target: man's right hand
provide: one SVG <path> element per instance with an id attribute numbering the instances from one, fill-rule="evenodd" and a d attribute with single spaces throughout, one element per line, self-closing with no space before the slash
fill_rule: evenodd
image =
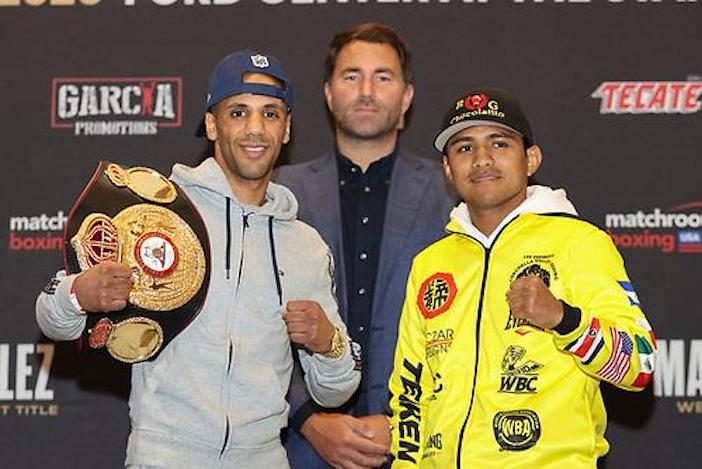
<path id="1" fill-rule="evenodd" d="M 106 313 L 120 310 L 126 307 L 130 291 L 132 287 L 131 270 L 128 266 L 114 261 L 103 261 L 77 276 L 73 284 L 73 290 L 80 305 L 85 311 Z"/>
<path id="2" fill-rule="evenodd" d="M 380 467 L 386 460 L 390 449 L 385 441 L 385 436 L 378 433 L 362 420 L 349 415 L 336 413 L 315 413 L 310 416 L 301 427 L 300 431 L 307 440 L 324 460 L 335 468 L 354 469 Z"/>

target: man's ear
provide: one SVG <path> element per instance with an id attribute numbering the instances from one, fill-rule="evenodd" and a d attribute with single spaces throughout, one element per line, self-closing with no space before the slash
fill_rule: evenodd
<path id="1" fill-rule="evenodd" d="M 402 104 L 403 113 L 407 111 L 411 105 L 414 95 L 414 84 L 407 84 L 405 89 L 403 93 L 403 97 Z"/>
<path id="2" fill-rule="evenodd" d="M 324 87 L 323 87 L 325 99 L 328 108 L 330 112 L 333 112 L 332 98 L 329 81 L 328 81 L 324 83 Z"/>
<path id="3" fill-rule="evenodd" d="M 289 142 L 291 138 L 291 114 L 289 111 L 286 117 L 286 127 L 283 138 L 282 143 L 285 144 L 289 143 Z"/>
<path id="4" fill-rule="evenodd" d="M 446 177 L 451 184 L 453 184 L 453 178 L 450 166 L 448 161 L 448 157 L 445 153 L 442 158 L 443 164 L 443 169 Z"/>
<path id="5" fill-rule="evenodd" d="M 526 149 L 527 165 L 527 175 L 530 177 L 534 175 L 538 170 L 541 164 L 543 158 L 541 150 L 538 145 L 533 145 Z"/>
<path id="6" fill-rule="evenodd" d="M 209 141 L 214 141 L 217 139 L 216 117 L 210 112 L 205 113 L 205 125 L 206 135 Z"/>

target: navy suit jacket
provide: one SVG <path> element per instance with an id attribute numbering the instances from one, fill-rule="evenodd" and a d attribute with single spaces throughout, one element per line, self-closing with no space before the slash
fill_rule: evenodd
<path id="1" fill-rule="evenodd" d="M 412 260 L 418 252 L 444 235 L 450 211 L 457 201 L 446 182 L 439 158 L 432 160 L 416 156 L 399 149 L 392 173 L 386 209 L 367 349 L 363 351 L 363 369 L 364 391 L 358 398 L 364 401 L 369 413 L 388 413 L 388 381 L 392 368 L 399 320 L 405 296 L 406 283 Z M 333 151 L 320 158 L 306 163 L 279 167 L 275 180 L 291 189 L 299 201 L 298 218 L 317 229 L 331 249 L 336 267 L 335 277 L 341 317 L 347 322 L 347 298 L 337 163 Z M 326 467 L 303 438 L 291 429 L 286 444 L 292 468 Z M 295 369 L 288 398 L 291 406 L 291 417 L 309 398 L 300 371 Z"/>

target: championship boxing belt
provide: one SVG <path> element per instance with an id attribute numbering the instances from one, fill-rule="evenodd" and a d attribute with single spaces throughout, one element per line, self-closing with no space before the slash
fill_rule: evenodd
<path id="1" fill-rule="evenodd" d="M 114 163 L 102 161 L 88 184 L 71 210 L 64 235 L 64 260 L 67 273 L 80 273 L 105 260 L 123 263 L 131 268 L 133 284 L 126 308 L 108 314 L 87 312 L 87 322 L 81 341 L 84 349 L 105 353 L 122 362 L 133 363 L 155 358 L 162 349 L 196 317 L 204 302 L 209 282 L 210 260 L 209 243 L 205 226 L 199 213 L 182 189 L 153 169 L 142 167 L 125 168 Z"/>

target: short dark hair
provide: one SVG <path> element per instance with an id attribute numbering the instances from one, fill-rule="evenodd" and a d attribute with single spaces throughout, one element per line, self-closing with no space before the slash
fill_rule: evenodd
<path id="1" fill-rule="evenodd" d="M 336 34 L 330 42 L 324 64 L 324 82 L 328 82 L 334 71 L 338 54 L 346 45 L 353 41 L 361 41 L 380 44 L 388 44 L 394 48 L 400 61 L 403 77 L 403 81 L 407 84 L 413 83 L 413 74 L 411 60 L 411 54 L 404 41 L 393 29 L 386 25 L 379 23 L 364 23 Z"/>

